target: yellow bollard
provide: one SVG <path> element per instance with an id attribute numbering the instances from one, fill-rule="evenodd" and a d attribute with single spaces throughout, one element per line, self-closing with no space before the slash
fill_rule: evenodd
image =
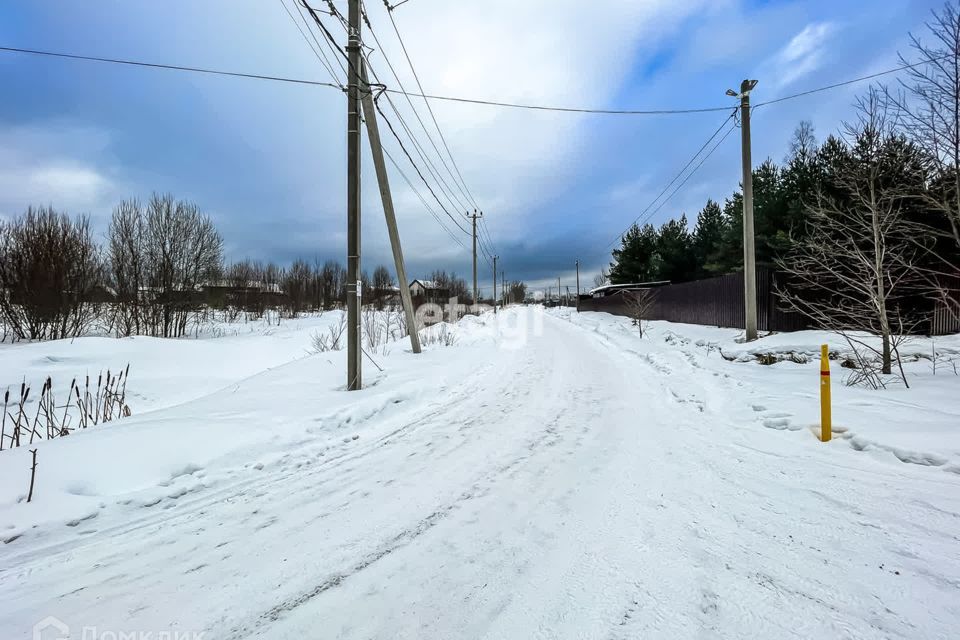
<path id="1" fill-rule="evenodd" d="M 832 437 L 831 410 L 830 363 L 829 365 L 828 345 L 824 344 L 821 347 L 820 384 L 821 422 L 821 441 L 826 442 L 830 441 Z"/>

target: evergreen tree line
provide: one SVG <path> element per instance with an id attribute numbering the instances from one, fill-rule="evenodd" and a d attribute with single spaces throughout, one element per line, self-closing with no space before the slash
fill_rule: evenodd
<path id="1" fill-rule="evenodd" d="M 769 158 L 753 170 L 755 243 L 757 266 L 778 268 L 790 261 L 792 251 L 807 238 L 816 227 L 819 202 L 824 194 L 838 191 L 838 183 L 874 136 L 880 135 L 878 154 L 892 159 L 883 169 L 886 180 L 903 186 L 908 192 L 902 205 L 911 209 L 909 216 L 929 226 L 926 230 L 937 244 L 939 257 L 949 264 L 960 264 L 960 244 L 951 241 L 950 217 L 930 202 L 936 197 L 933 191 L 942 188 L 929 174 L 923 148 L 902 133 L 863 131 L 854 131 L 853 136 L 831 135 L 821 144 L 816 144 L 811 123 L 804 121 L 795 130 L 789 156 L 780 164 Z M 608 278 L 614 284 L 660 281 L 684 282 L 743 270 L 742 191 L 738 190 L 721 203 L 709 198 L 698 214 L 692 229 L 685 214 L 655 227 L 650 224 L 632 226 L 622 237 L 621 246 L 614 250 Z M 936 264 L 937 256 L 930 255 L 930 267 Z"/>

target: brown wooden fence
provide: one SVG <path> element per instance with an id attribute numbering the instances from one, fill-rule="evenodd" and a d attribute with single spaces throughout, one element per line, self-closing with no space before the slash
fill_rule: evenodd
<path id="1" fill-rule="evenodd" d="M 685 283 L 650 288 L 653 300 L 648 319 L 736 328 L 744 328 L 744 290 L 742 272 Z M 779 275 L 769 268 L 757 268 L 758 329 L 762 331 L 794 331 L 809 327 L 801 314 L 782 311 L 776 293 Z M 941 277 L 939 285 L 944 293 L 943 298 L 932 307 L 925 307 L 930 322 L 924 322 L 918 330 L 933 335 L 943 335 L 960 332 L 960 275 Z M 629 304 L 630 291 L 625 291 L 598 298 L 581 298 L 580 306 L 581 311 L 600 311 L 623 316 L 632 316 Z"/>
<path id="2" fill-rule="evenodd" d="M 654 299 L 648 319 L 725 327 L 744 328 L 745 324 L 743 273 L 735 273 L 686 283 L 663 286 L 649 289 Z M 777 275 L 772 269 L 758 268 L 757 276 L 758 329 L 764 331 L 792 331 L 806 328 L 805 320 L 801 315 L 782 311 L 779 307 L 776 293 Z M 586 298 L 581 300 L 580 309 L 584 311 L 601 311 L 629 317 L 628 300 L 629 292 L 621 292 L 598 298 Z"/>

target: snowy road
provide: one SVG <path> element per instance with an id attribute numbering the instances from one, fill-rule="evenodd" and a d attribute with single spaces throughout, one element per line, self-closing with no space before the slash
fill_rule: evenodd
<path id="1" fill-rule="evenodd" d="M 240 386 L 132 420 L 130 424 L 76 437 L 93 443 L 115 428 L 118 439 L 186 423 L 225 438 L 251 428 L 276 430 L 277 436 L 240 442 L 227 458 L 187 466 L 159 486 L 142 483 L 122 495 L 78 481 L 76 494 L 91 496 L 92 514 L 63 525 L 43 524 L 0 546 L 0 627 L 4 638 L 30 637 L 32 624 L 50 614 L 67 623 L 77 639 L 83 626 L 111 632 L 205 632 L 204 638 L 887 638 L 954 637 L 960 625 L 960 475 L 917 465 L 881 463 L 838 442 L 829 444 L 760 426 L 763 391 L 737 378 L 731 365 L 692 347 L 645 339 L 624 347 L 588 325 L 548 314 L 522 344 L 489 341 L 395 359 L 397 365 L 346 404 L 344 392 L 316 392 L 295 384 L 318 373 L 317 357 L 276 368 Z M 79 446 L 65 441 L 47 457 L 80 455 Z M 101 454 L 90 465 L 110 465 L 114 456 Z"/>

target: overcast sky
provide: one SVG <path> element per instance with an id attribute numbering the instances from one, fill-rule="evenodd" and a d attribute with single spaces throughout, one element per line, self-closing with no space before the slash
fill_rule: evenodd
<path id="1" fill-rule="evenodd" d="M 297 256 L 345 259 L 345 99 L 339 90 L 0 53 L 0 215 L 15 216 L 31 204 L 50 204 L 72 213 L 89 213 L 102 233 L 115 203 L 159 191 L 194 200 L 214 218 L 226 241 L 228 259 L 247 257 L 288 263 Z M 746 0 L 409 0 L 393 13 L 427 93 L 510 101 L 617 109 L 697 108 L 731 104 L 724 92 L 747 77 L 757 78 L 756 102 L 894 67 L 911 31 L 918 33 L 938 1 L 876 0 L 869 2 Z M 572 287 L 574 260 L 581 260 L 582 283 L 609 261 L 609 244 L 638 215 L 726 117 L 725 113 L 647 116 L 609 116 L 515 110 L 435 101 L 432 107 L 468 187 L 484 211 L 494 247 L 508 276 L 540 284 L 560 276 Z M 7 0 L 0 5 L 0 45 L 325 80 L 330 80 L 278 0 Z M 753 121 L 754 160 L 783 159 L 793 128 L 802 119 L 812 120 L 820 139 L 839 128 L 862 84 L 757 109 Z M 392 180 L 410 277 L 423 277 L 436 267 L 470 275 L 469 237 L 459 246 L 439 226 L 398 174 Z M 651 221 L 657 223 L 685 212 L 692 219 L 709 196 L 721 201 L 739 186 L 739 135 L 733 134 Z M 364 147 L 364 267 L 392 263 L 369 154 Z M 415 86 L 381 1 L 366 0 L 375 31 L 408 90 Z M 382 80 L 390 77 L 380 50 L 370 58 Z M 403 100 L 394 98 L 411 127 L 420 128 Z M 490 268 L 481 261 L 481 285 L 489 288 Z M 332 18 L 324 17 L 338 39 L 344 32 Z M 401 162 L 402 151 L 387 139 L 390 153 Z M 334 3 L 346 13 L 346 0 Z"/>

